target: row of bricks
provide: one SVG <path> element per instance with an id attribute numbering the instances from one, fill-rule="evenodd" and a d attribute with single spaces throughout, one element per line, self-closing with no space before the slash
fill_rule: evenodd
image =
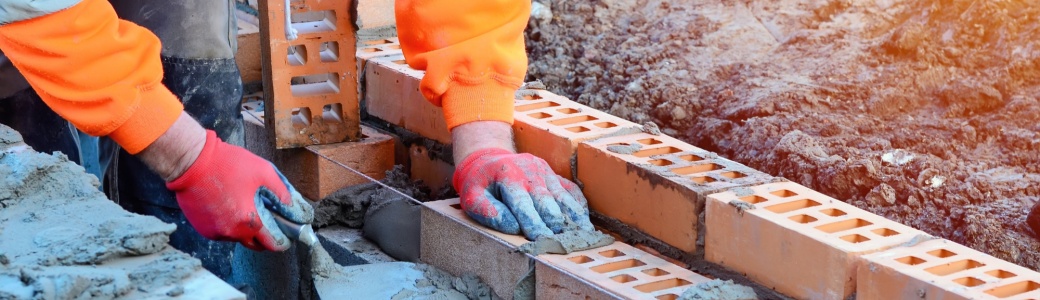
<path id="1" fill-rule="evenodd" d="M 779 182 L 732 190 L 707 196 L 705 258 L 709 261 L 743 273 L 754 281 L 798 299 L 843 299 L 854 293 L 858 299 L 1034 299 L 1040 296 L 1040 273 L 1007 262 L 949 241 L 930 237 L 926 233 L 868 212 L 795 183 Z"/>
<path id="2" fill-rule="evenodd" d="M 455 275 L 475 274 L 490 286 L 494 293 L 511 300 L 520 281 L 533 270 L 535 283 L 534 292 L 536 299 L 676 299 L 687 289 L 710 279 L 683 268 L 622 242 L 616 242 L 607 246 L 563 255 L 555 254 L 545 254 L 534 256 L 518 252 L 517 248 L 528 241 L 521 236 L 505 234 L 491 230 L 473 222 L 459 207 L 457 198 L 424 203 L 421 215 L 422 221 L 420 255 L 421 261 L 435 266 Z"/>
<path id="3" fill-rule="evenodd" d="M 543 90 L 526 90 L 518 93 L 514 129 L 518 148 L 547 160 L 557 173 L 571 177 L 571 157 L 577 158 L 577 179 L 584 185 L 591 209 L 633 226 L 681 250 L 696 251 L 697 215 L 705 206 L 706 195 L 722 191 L 730 191 L 711 196 L 707 214 L 706 259 L 746 274 L 755 281 L 797 298 L 812 299 L 831 299 L 844 298 L 856 291 L 857 286 L 866 286 L 857 296 L 864 299 L 891 299 L 908 295 L 939 295 L 938 291 L 971 299 L 985 296 L 1014 296 L 1017 300 L 1032 297 L 1027 292 L 1040 288 L 1034 272 L 946 241 L 941 243 L 958 247 L 958 253 L 970 253 L 989 266 L 1001 266 L 999 274 L 1026 274 L 1011 280 L 993 280 L 993 276 L 960 276 L 943 280 L 935 273 L 919 272 L 915 275 L 934 275 L 938 278 L 920 277 L 910 280 L 915 274 L 897 263 L 872 261 L 887 251 L 860 259 L 862 255 L 897 247 L 925 233 L 862 210 L 799 185 L 785 182 L 669 137 L 645 133 L 613 134 L 636 126 L 632 123 L 592 109 Z M 422 74 L 408 68 L 399 56 L 390 55 L 380 63 L 405 75 L 395 80 L 418 82 Z M 934 262 L 933 268 L 980 265 L 976 260 Z M 441 115 L 436 108 L 427 107 L 425 111 L 432 118 Z M 418 93 L 411 99 L 399 105 L 424 102 Z M 874 264 L 868 268 L 857 268 L 865 260 Z M 905 284 L 900 285 L 886 284 L 886 280 Z M 761 208 L 742 207 L 741 202 Z M 438 132 L 428 132 L 425 136 L 437 136 Z M 912 251 L 902 247 L 890 251 Z M 898 274 L 907 278 L 879 275 Z"/>

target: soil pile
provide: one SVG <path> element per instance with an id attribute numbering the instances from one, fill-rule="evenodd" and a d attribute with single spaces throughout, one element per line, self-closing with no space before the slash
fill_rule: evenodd
<path id="1" fill-rule="evenodd" d="M 651 121 L 661 125 L 662 131 L 762 171 L 787 178 L 889 218 L 1031 268 L 1040 268 L 1039 243 L 1023 219 L 1040 194 L 1040 124 L 1040 75 L 1040 1 L 992 1 L 942 0 L 908 1 L 884 0 L 672 1 L 651 0 L 545 1 L 553 17 L 532 19 L 527 35 L 531 64 L 528 80 L 541 79 L 550 90 L 639 123 Z"/>

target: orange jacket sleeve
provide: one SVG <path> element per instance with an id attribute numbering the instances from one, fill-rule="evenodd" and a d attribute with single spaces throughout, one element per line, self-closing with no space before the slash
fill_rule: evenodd
<path id="1" fill-rule="evenodd" d="M 442 107 L 449 129 L 468 122 L 483 120 L 494 120 L 512 123 L 514 94 L 522 83 L 527 69 L 527 59 L 523 36 L 531 10 L 531 0 L 492 0 L 470 1 L 442 0 L 396 0 L 395 9 L 400 43 L 409 65 L 413 68 L 427 71 L 421 83 L 421 90 L 426 98 L 434 104 Z"/>
<path id="2" fill-rule="evenodd" d="M 163 74 L 159 57 L 160 43 L 157 37 L 146 29 L 119 19 L 110 4 L 103 0 L 84 0 L 70 8 L 42 16 L 0 26 L 0 48 L 50 108 L 84 132 L 97 136 L 109 136 L 131 154 L 136 154 L 152 143 L 170 127 L 183 110 L 182 104 L 161 82 Z"/>

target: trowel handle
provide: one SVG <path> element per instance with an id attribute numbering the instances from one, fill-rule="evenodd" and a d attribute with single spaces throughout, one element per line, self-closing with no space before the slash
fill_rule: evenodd
<path id="1" fill-rule="evenodd" d="M 298 224 L 287 219 L 275 213 L 271 213 L 278 224 L 279 229 L 292 240 L 299 241 L 309 246 L 314 246 L 318 241 L 317 236 L 312 227 L 311 224 Z"/>

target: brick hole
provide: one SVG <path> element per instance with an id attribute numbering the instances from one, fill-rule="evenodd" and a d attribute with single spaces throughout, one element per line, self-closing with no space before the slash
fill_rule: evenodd
<path id="1" fill-rule="evenodd" d="M 802 215 L 793 216 L 789 218 L 791 220 L 802 224 L 806 224 L 814 222 L 818 220 L 818 219 L 809 215 L 802 214 Z"/>
<path id="2" fill-rule="evenodd" d="M 376 48 L 372 47 L 374 48 L 364 48 L 358 49 L 359 51 L 367 53 L 371 53 L 383 51 L 384 50 Z"/>
<path id="3" fill-rule="evenodd" d="M 739 200 L 752 204 L 755 204 L 767 201 L 768 200 L 764 198 L 756 195 L 749 195 L 751 196 L 740 197 Z"/>
<path id="4" fill-rule="evenodd" d="M 548 122 L 553 125 L 567 125 L 582 122 L 599 120 L 596 117 L 588 115 L 579 116 L 567 118 L 552 121 Z"/>
<path id="5" fill-rule="evenodd" d="M 635 267 L 644 266 L 645 264 L 644 262 L 634 259 L 629 259 L 621 261 L 605 264 L 590 268 L 593 271 L 600 273 L 606 273 Z"/>
<path id="6" fill-rule="evenodd" d="M 291 66 L 302 66 L 306 64 L 306 57 L 307 59 L 306 51 L 306 47 L 303 45 L 292 45 L 287 48 L 287 52 L 286 63 Z"/>
<path id="7" fill-rule="evenodd" d="M 560 104 L 553 102 L 542 102 L 538 103 L 530 104 L 518 106 L 515 107 L 515 111 L 521 112 L 551 107 L 555 107 L 560 105 Z"/>
<path id="8" fill-rule="evenodd" d="M 339 93 L 339 76 L 335 73 L 328 73 L 326 74 L 322 74 L 292 77 L 290 86 L 291 92 L 294 97 L 303 97 L 320 95 L 325 94 L 335 94 Z"/>
<path id="9" fill-rule="evenodd" d="M 391 45 L 385 46 L 385 48 L 393 50 L 396 50 L 401 49 L 401 46 L 396 44 Z"/>
<path id="10" fill-rule="evenodd" d="M 698 176 L 700 177 L 691 177 L 690 180 L 695 183 L 700 184 L 704 184 L 713 182 L 717 181 L 714 178 L 702 176 Z"/>
<path id="11" fill-rule="evenodd" d="M 817 202 L 812 200 L 806 199 L 784 203 L 773 205 L 766 207 L 766 209 L 778 214 L 811 207 L 818 206 L 821 204 Z"/>
<path id="12" fill-rule="evenodd" d="M 703 160 L 703 158 L 699 156 L 695 155 L 685 154 L 687 155 L 681 155 L 680 154 L 679 159 L 692 162 L 699 161 Z"/>
<path id="13" fill-rule="evenodd" d="M 627 255 L 625 253 L 615 249 L 611 249 L 611 250 L 602 251 L 598 253 L 599 255 L 610 258 L 618 257 Z"/>
<path id="14" fill-rule="evenodd" d="M 363 43 L 366 45 L 380 45 L 384 44 L 393 43 L 393 41 L 389 40 L 382 39 L 380 40 L 376 40 L 364 41 Z"/>
<path id="15" fill-rule="evenodd" d="M 656 160 L 651 160 L 646 163 L 648 163 L 652 165 L 659 166 L 666 166 L 674 164 L 670 161 L 668 160 L 658 159 Z"/>
<path id="16" fill-rule="evenodd" d="M 462 210 L 461 205 L 459 204 L 453 204 L 449 206 L 451 207 L 458 210 Z"/>
<path id="17" fill-rule="evenodd" d="M 406 65 L 407 63 L 405 59 L 401 59 L 399 60 L 393 60 L 392 62 L 399 65 Z"/>
<path id="18" fill-rule="evenodd" d="M 856 218 L 857 219 L 852 219 L 840 221 L 822 225 L 815 227 L 817 229 L 824 232 L 829 233 L 835 233 L 849 230 L 853 229 L 872 225 L 873 223 L 865 220 Z"/>
<path id="19" fill-rule="evenodd" d="M 828 208 L 830 209 L 824 209 L 819 211 L 825 215 L 833 217 L 837 217 L 846 215 L 846 212 L 842 211 L 843 210 L 832 208 Z"/>
<path id="20" fill-rule="evenodd" d="M 1033 281 L 1023 281 L 998 287 L 985 291 L 985 293 L 999 298 L 1005 298 L 1013 296 L 1040 289 L 1040 284 Z"/>
<path id="21" fill-rule="evenodd" d="M 580 112 L 579 110 L 571 108 L 560 108 L 562 109 L 557 109 L 558 112 L 565 114 L 572 114 Z"/>
<path id="22" fill-rule="evenodd" d="M 705 164 L 698 164 L 690 166 L 672 169 L 671 172 L 681 175 L 687 175 L 706 172 L 722 169 L 723 167 L 719 165 L 712 163 Z"/>
<path id="23" fill-rule="evenodd" d="M 292 13 L 292 27 L 296 30 L 298 34 L 307 34 L 332 31 L 336 31 L 336 14 L 334 10 L 327 10 L 323 11 L 310 11 L 306 12 Z"/>
<path id="24" fill-rule="evenodd" d="M 293 126 L 297 128 L 301 128 L 310 126 L 312 116 L 309 107 L 293 108 L 292 110 L 290 119 Z"/>
<path id="25" fill-rule="evenodd" d="M 650 283 L 635 286 L 634 288 L 638 290 L 643 292 L 648 293 L 660 290 L 684 286 L 693 284 L 689 281 L 684 279 L 678 278 L 671 278 L 673 279 L 668 279 Z"/>
<path id="26" fill-rule="evenodd" d="M 625 283 L 635 281 L 638 279 L 628 274 L 621 274 L 623 275 L 619 275 L 611 277 L 611 279 L 619 283 Z"/>
<path id="27" fill-rule="evenodd" d="M 665 147 L 649 149 L 639 151 L 632 153 L 633 156 L 640 157 L 647 157 L 655 155 L 659 155 L 675 153 L 682 152 L 682 150 L 674 147 Z"/>
<path id="28" fill-rule="evenodd" d="M 770 192 L 770 194 L 783 198 L 795 196 L 799 195 L 798 194 L 792 191 L 784 189 L 780 190 L 776 191 Z"/>
<path id="29" fill-rule="evenodd" d="M 670 274 L 670 272 L 668 272 L 659 268 L 652 268 L 650 269 L 642 270 L 643 273 L 652 276 L 662 276 Z"/>
<path id="30" fill-rule="evenodd" d="M 571 261 L 578 264 L 583 264 L 591 262 L 595 260 L 587 256 L 581 255 L 579 256 L 578 256 L 567 258 Z"/>
<path id="31" fill-rule="evenodd" d="M 945 249 L 940 249 L 927 252 L 930 255 L 941 258 L 946 258 L 954 256 L 958 255 L 957 254 L 951 251 L 949 251 Z"/>
<path id="32" fill-rule="evenodd" d="M 588 128 L 583 126 L 572 126 L 574 127 L 565 128 L 565 130 L 566 130 L 577 133 L 592 131 Z"/>
<path id="33" fill-rule="evenodd" d="M 541 112 L 538 112 L 534 113 L 528 114 L 528 116 L 537 119 L 543 119 L 552 117 L 553 115 L 547 113 Z"/>
<path id="34" fill-rule="evenodd" d="M 943 276 L 966 270 L 972 269 L 984 266 L 986 265 L 975 260 L 967 259 L 958 261 L 925 269 L 928 272 L 939 276 Z"/>
<path id="35" fill-rule="evenodd" d="M 970 287 L 974 287 L 980 285 L 985 284 L 986 282 L 977 278 L 968 276 L 970 277 L 965 277 L 953 280 L 953 282 L 957 283 L 964 286 Z"/>
<path id="36" fill-rule="evenodd" d="M 661 300 L 675 300 L 679 298 L 679 296 L 675 294 L 663 294 L 665 295 L 660 295 L 656 297 L 656 299 Z"/>
<path id="37" fill-rule="evenodd" d="M 593 125 L 602 128 L 610 128 L 617 127 L 617 124 L 610 122 L 598 122 L 600 123 L 596 123 Z"/>
<path id="38" fill-rule="evenodd" d="M 913 256 L 907 256 L 896 259 L 894 259 L 898 262 L 909 265 L 916 265 L 927 262 L 926 261 L 926 260 Z"/>
<path id="39" fill-rule="evenodd" d="M 857 234 L 849 234 L 851 235 L 842 236 L 841 239 L 847 241 L 851 243 L 858 243 L 870 241 L 870 239 L 861 235 Z"/>
<path id="40" fill-rule="evenodd" d="M 540 95 L 536 94 L 528 94 L 530 95 L 525 95 L 521 96 L 519 100 L 538 100 L 543 99 Z"/>
<path id="41" fill-rule="evenodd" d="M 879 236 L 886 237 L 898 235 L 900 234 L 899 232 L 888 228 L 878 228 L 880 229 L 875 229 L 870 231 Z"/>
<path id="42" fill-rule="evenodd" d="M 719 174 L 720 176 L 732 179 L 737 179 L 742 178 L 748 176 L 744 174 L 739 172 L 731 171 L 729 172 L 724 172 Z"/>
<path id="43" fill-rule="evenodd" d="M 338 103 L 331 104 L 327 104 L 323 106 L 322 119 L 327 122 L 341 123 L 343 122 L 342 117 L 342 104 Z"/>
<path id="44" fill-rule="evenodd" d="M 1011 272 L 1006 271 L 997 269 L 999 270 L 994 270 L 986 272 L 984 273 L 986 274 L 993 277 L 1001 279 L 1005 279 L 1010 278 L 1017 276 L 1017 275 Z"/>
<path id="45" fill-rule="evenodd" d="M 320 53 L 319 51 L 320 60 L 327 63 L 331 62 L 335 62 L 339 61 L 339 46 L 338 42 L 332 41 L 321 43 Z"/>
<path id="46" fill-rule="evenodd" d="M 641 139 L 636 141 L 638 142 L 645 145 L 654 145 L 664 143 L 661 141 L 656 139 L 650 138 L 646 139 Z"/>

